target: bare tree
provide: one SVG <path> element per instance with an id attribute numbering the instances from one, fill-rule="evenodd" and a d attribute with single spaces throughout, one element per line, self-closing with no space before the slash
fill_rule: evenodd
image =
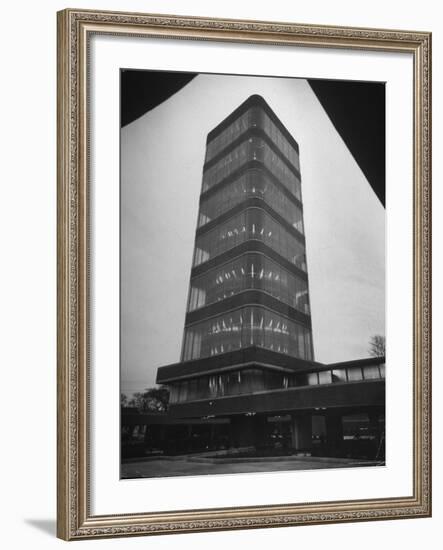
<path id="1" fill-rule="evenodd" d="M 369 347 L 368 351 L 371 357 L 384 357 L 386 349 L 385 348 L 386 341 L 385 340 L 385 336 L 379 335 L 375 335 L 371 337 L 369 343 Z"/>
<path id="2" fill-rule="evenodd" d="M 145 412 L 149 411 L 156 412 L 164 412 L 167 410 L 169 399 L 169 389 L 165 386 L 158 387 L 145 389 L 144 392 L 140 392 L 134 393 L 132 399 L 128 401 L 128 406 L 137 408 L 141 412 Z"/>

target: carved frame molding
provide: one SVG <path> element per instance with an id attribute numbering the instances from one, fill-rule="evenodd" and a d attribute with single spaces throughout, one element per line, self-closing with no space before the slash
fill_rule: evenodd
<path id="1" fill-rule="evenodd" d="M 58 261 L 58 375 L 58 506 L 58 536 L 66 540 L 102 537 L 176 533 L 420 517 L 431 516 L 431 165 L 431 34 L 426 32 L 369 29 L 268 22 L 81 10 L 69 9 L 58 13 L 58 161 L 57 165 L 58 195 L 57 245 Z M 88 44 L 91 36 L 98 33 L 109 35 L 227 41 L 281 45 L 291 45 L 410 52 L 414 59 L 414 344 L 414 437 L 413 496 L 402 498 L 275 505 L 126 515 L 91 516 L 89 503 L 88 462 L 88 202 L 88 108 L 87 88 Z"/>

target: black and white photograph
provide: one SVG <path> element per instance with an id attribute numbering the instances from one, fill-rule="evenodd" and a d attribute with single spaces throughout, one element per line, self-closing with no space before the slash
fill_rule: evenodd
<path id="1" fill-rule="evenodd" d="M 439 4 L 430 0 L 399 5 L 380 0 L 362 4 L 345 0 L 306 2 L 234 0 L 84 0 L 76 7 L 60 0 L 38 3 L 26 1 L 4 4 L 2 114 L 3 146 L 2 274 L 3 350 L 2 547 L 8 550 L 64 550 L 67 542 L 81 541 L 81 550 L 142 550 L 197 550 L 319 548 L 330 550 L 433 550 L 442 533 L 443 389 L 443 285 L 443 185 L 431 185 L 443 178 L 443 131 L 440 98 L 443 94 L 443 37 Z"/>
<path id="2" fill-rule="evenodd" d="M 385 377 L 390 375 L 385 366 L 385 83 L 120 69 L 120 477 L 124 479 L 385 466 Z"/>

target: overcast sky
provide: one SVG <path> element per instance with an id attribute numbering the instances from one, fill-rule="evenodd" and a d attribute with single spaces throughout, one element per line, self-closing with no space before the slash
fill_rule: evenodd
<path id="1" fill-rule="evenodd" d="M 385 332 L 385 211 L 306 81 L 295 79 L 208 75 L 199 75 L 175 95 L 121 130 L 121 363 L 122 391 L 129 394 L 154 385 L 157 367 L 179 361 L 183 332 L 207 133 L 252 94 L 261 94 L 299 144 L 308 270 L 315 360 L 326 363 L 367 357 L 370 336 Z"/>

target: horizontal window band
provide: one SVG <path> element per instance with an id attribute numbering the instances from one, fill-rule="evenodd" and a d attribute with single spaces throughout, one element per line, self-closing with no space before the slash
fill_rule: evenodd
<path id="1" fill-rule="evenodd" d="M 346 368 L 361 368 L 369 366 L 378 366 L 385 363 L 385 357 L 373 357 L 331 364 L 327 364 L 298 358 L 257 346 L 253 346 L 210 357 L 175 363 L 163 366 L 158 369 L 156 383 L 163 383 L 194 378 L 209 375 L 240 370 L 254 366 L 260 368 L 296 374 L 302 374 L 314 372 L 321 372 Z"/>
<path id="2" fill-rule="evenodd" d="M 273 390 L 269 390 L 219 397 L 215 397 L 192 401 L 170 404 L 169 413 L 174 418 L 186 417 L 219 416 L 254 413 L 283 414 L 294 411 L 309 411 L 314 415 L 320 409 L 333 409 L 342 413 L 355 411 L 356 408 L 362 410 L 371 410 L 384 409 L 385 403 L 385 379 L 374 379 L 342 383 L 320 384 Z"/>
<path id="3" fill-rule="evenodd" d="M 228 144 L 212 158 L 203 165 L 203 174 L 209 169 L 244 142 L 247 142 L 250 137 L 257 137 L 263 140 L 289 169 L 292 172 L 300 179 L 301 178 L 300 171 L 295 166 L 263 129 L 259 127 L 251 127 L 243 132 L 230 143 Z"/>
<path id="4" fill-rule="evenodd" d="M 283 192 L 287 198 L 301 209 L 303 209 L 302 202 L 266 167 L 264 163 L 256 159 L 252 159 L 243 165 L 216 184 L 200 194 L 200 204 L 204 201 L 208 199 L 217 192 L 224 187 L 226 187 L 237 179 L 238 179 L 249 170 L 259 170 L 269 177 L 279 190 Z"/>
<path id="5" fill-rule="evenodd" d="M 252 346 L 241 349 L 214 356 L 198 359 L 189 360 L 160 367 L 157 372 L 157 383 L 163 383 L 174 380 L 200 376 L 204 374 L 215 373 L 221 370 L 235 370 L 252 363 L 257 364 L 266 364 L 271 368 L 280 370 L 285 369 L 289 372 L 305 372 L 324 367 L 324 364 L 298 358 L 257 346 Z"/>
<path id="6" fill-rule="evenodd" d="M 196 237 L 206 234 L 226 221 L 237 214 L 252 208 L 261 210 L 267 213 L 286 230 L 298 240 L 301 244 L 305 246 L 305 236 L 300 232 L 284 218 L 273 209 L 264 199 L 258 197 L 244 198 L 244 200 L 214 219 L 202 226 L 197 228 L 196 233 Z"/>
<path id="7" fill-rule="evenodd" d="M 286 303 L 279 300 L 268 293 L 258 289 L 247 289 L 235 295 L 216 302 L 187 313 L 185 323 L 185 329 L 196 323 L 208 320 L 213 317 L 228 313 L 247 306 L 265 309 L 280 314 L 289 320 L 293 321 L 307 329 L 311 329 L 311 317 Z"/>
<path id="8" fill-rule="evenodd" d="M 307 281 L 298 277 L 262 253 L 248 252 L 229 260 L 198 276 L 191 278 L 187 312 L 191 312 L 247 290 L 259 290 L 276 298 L 303 313 L 310 315 L 309 308 L 309 293 Z M 287 296 L 286 300 L 280 297 L 276 293 Z M 201 291 L 204 291 L 204 300 L 201 299 Z M 296 303 L 300 303 L 301 307 L 297 307 Z"/>
<path id="9" fill-rule="evenodd" d="M 259 107 L 263 109 L 297 152 L 299 152 L 299 146 L 297 142 L 271 108 L 263 98 L 256 93 L 248 98 L 227 117 L 208 133 L 207 140 L 207 145 L 220 134 L 238 118 L 251 107 Z"/>
<path id="10" fill-rule="evenodd" d="M 176 369 L 197 361 L 203 361 L 206 359 L 198 359 L 186 362 L 160 367 L 162 369 L 167 369 L 162 374 L 161 382 L 157 378 L 157 383 L 166 383 L 195 380 L 209 376 L 215 376 L 240 372 L 246 370 L 255 369 L 287 375 L 294 375 L 319 374 L 332 371 L 352 369 L 364 369 L 365 367 L 372 366 L 378 367 L 382 366 L 379 358 L 371 358 L 370 364 L 368 359 L 358 360 L 369 364 L 348 366 L 344 363 L 337 366 L 319 363 L 311 365 L 305 366 L 297 364 L 290 367 L 256 361 L 232 364 L 224 366 L 219 366 L 209 365 L 206 371 L 206 365 L 202 364 L 200 369 L 195 365 L 193 371 L 189 369 L 185 373 L 178 376 L 168 369 Z M 367 378 L 355 381 L 349 380 L 345 382 L 333 382 L 334 386 L 342 383 L 347 384 L 385 380 L 384 377 L 369 379 Z M 267 349 L 256 347 L 258 352 L 267 352 Z M 300 361 L 309 362 L 301 359 L 293 358 L 296 362 Z M 283 388 L 277 391 L 285 391 L 289 388 Z M 294 389 L 298 386 L 293 386 L 288 389 Z M 171 378 L 164 378 L 170 374 Z M 222 358 L 222 355 L 218 355 L 217 358 Z M 275 391 L 277 390 L 264 390 L 267 391 Z M 250 350 L 253 348 L 246 348 Z"/>
<path id="11" fill-rule="evenodd" d="M 211 271 L 215 271 L 223 268 L 233 262 L 243 257 L 246 258 L 249 256 L 257 256 L 261 258 L 270 260 L 269 256 L 262 252 L 257 252 L 243 252 L 233 258 L 229 258 L 224 262 L 219 264 L 219 263 L 210 270 L 205 270 L 203 274 L 207 274 Z M 291 275 L 296 275 L 293 269 L 288 271 L 285 267 L 284 269 Z M 302 277 L 303 282 L 307 282 L 306 272 L 302 272 L 304 273 L 304 277 Z M 190 277 L 192 282 L 196 277 L 200 277 L 200 275 Z M 276 264 L 282 268 L 284 266 Z M 197 266 L 197 267 L 193 269 L 196 269 L 201 266 Z M 199 265 L 205 265 L 204 263 Z M 274 264 L 276 262 L 273 260 Z"/>
<path id="12" fill-rule="evenodd" d="M 207 370 L 197 370 L 199 372 L 189 373 L 171 378 L 162 378 L 162 383 L 178 382 L 183 381 L 195 380 L 210 376 L 216 376 L 226 374 L 230 374 L 244 371 L 254 369 L 286 375 L 316 373 L 331 370 L 330 367 L 312 367 L 302 368 L 295 370 L 291 368 L 274 364 L 270 364 L 253 361 L 243 363 L 230 365 L 214 368 Z M 268 351 L 264 348 L 256 348 L 259 350 Z M 204 359 L 194 360 L 195 361 L 202 361 Z M 161 368 L 169 368 L 169 365 Z M 202 369 L 206 368 L 202 364 Z M 221 355 L 216 356 L 221 358 Z M 178 366 L 178 364 L 172 366 Z M 184 365 L 185 363 L 180 364 Z"/>
<path id="13" fill-rule="evenodd" d="M 260 240 L 250 239 L 218 255 L 203 263 L 193 267 L 191 271 L 191 278 L 196 277 L 230 260 L 249 252 L 254 252 L 261 253 L 277 263 L 287 270 L 306 282 L 308 281 L 308 277 L 307 273 L 285 258 L 264 243 Z"/>

